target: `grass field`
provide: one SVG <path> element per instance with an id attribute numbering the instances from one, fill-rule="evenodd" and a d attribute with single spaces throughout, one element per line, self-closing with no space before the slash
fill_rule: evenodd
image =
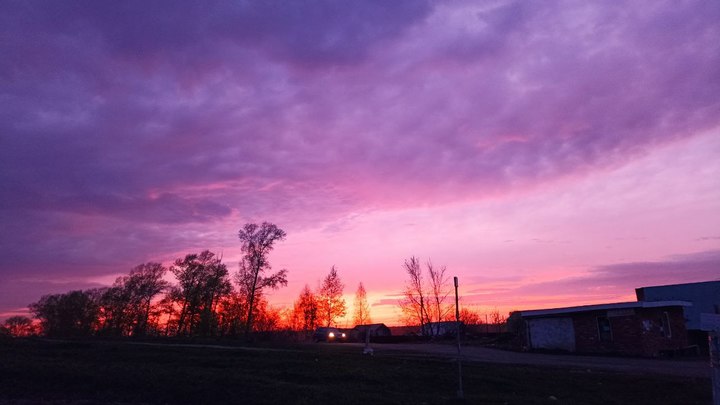
<path id="1" fill-rule="evenodd" d="M 641 376 L 535 367 L 480 364 L 463 364 L 465 402 L 456 401 L 457 364 L 443 359 L 421 358 L 394 353 L 390 355 L 363 356 L 357 347 L 323 344 L 251 350 L 229 350 L 197 347 L 149 346 L 107 342 L 52 342 L 19 340 L 0 343 L 0 403 L 39 403 L 76 404 L 99 403 L 147 403 L 374 404 L 397 403 L 430 404 L 438 403 L 529 404 L 711 404 L 710 383 L 708 379 L 675 378 L 655 376 Z"/>

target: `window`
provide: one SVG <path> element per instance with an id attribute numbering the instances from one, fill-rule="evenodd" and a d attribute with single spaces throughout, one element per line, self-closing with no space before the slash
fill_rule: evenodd
<path id="1" fill-rule="evenodd" d="M 667 312 L 663 312 L 663 315 L 661 319 L 662 328 L 661 331 L 666 338 L 670 338 L 672 337 L 669 316 Z"/>
<path id="2" fill-rule="evenodd" d="M 598 317 L 597 320 L 598 328 L 599 342 L 612 342 L 612 333 L 610 321 L 607 317 Z"/>

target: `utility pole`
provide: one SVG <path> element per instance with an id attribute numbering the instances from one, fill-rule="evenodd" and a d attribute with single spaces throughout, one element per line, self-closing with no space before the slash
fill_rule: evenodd
<path id="1" fill-rule="evenodd" d="M 708 337 L 709 341 L 712 372 L 713 401 L 713 405 L 720 405 L 720 332 L 716 330 L 710 332 Z"/>
<path id="2" fill-rule="evenodd" d="M 708 339 L 710 356 L 711 376 L 711 380 L 713 395 L 713 405 L 720 405 L 720 314 L 715 314 L 701 313 L 701 329 L 708 332 Z"/>
<path id="3" fill-rule="evenodd" d="M 460 333 L 460 317 L 459 310 L 458 287 L 458 278 L 456 275 L 454 278 L 455 293 L 456 315 L 456 324 L 457 328 L 456 332 L 457 336 L 457 354 L 458 376 L 458 387 L 457 396 L 460 400 L 464 398 L 462 379 L 461 356 Z"/>

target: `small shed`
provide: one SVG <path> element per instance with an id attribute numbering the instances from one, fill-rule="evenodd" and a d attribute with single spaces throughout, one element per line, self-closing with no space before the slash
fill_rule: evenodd
<path id="1" fill-rule="evenodd" d="M 369 333 L 370 337 L 383 337 L 392 335 L 391 331 L 385 324 L 381 323 L 376 324 L 356 325 L 352 330 L 352 336 L 359 340 L 364 340 L 366 335 Z"/>
<path id="2" fill-rule="evenodd" d="M 609 353 L 652 357 L 684 348 L 688 345 L 683 312 L 684 308 L 692 305 L 684 301 L 657 301 L 655 302 L 629 302 L 524 311 L 518 312 L 522 320 L 520 331 L 524 347 L 529 350 L 538 349 L 588 353 Z"/>

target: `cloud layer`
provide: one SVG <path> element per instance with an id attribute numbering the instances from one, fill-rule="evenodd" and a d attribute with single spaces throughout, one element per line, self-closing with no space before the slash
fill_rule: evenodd
<path id="1" fill-rule="evenodd" d="M 243 221 L 268 219 L 298 231 L 361 211 L 418 207 L 495 198 L 624 164 L 661 146 L 720 126 L 720 5 L 716 2 L 526 2 L 500 1 L 488 3 L 403 1 L 381 2 L 214 2 L 190 3 L 129 1 L 118 4 L 91 1 L 59 2 L 6 1 L 0 7 L 0 210 L 0 245 L 6 254 L 0 274 L 70 272 L 77 274 L 109 273 L 143 260 L 201 246 L 224 244 L 213 230 L 231 222 L 236 229 Z"/>

